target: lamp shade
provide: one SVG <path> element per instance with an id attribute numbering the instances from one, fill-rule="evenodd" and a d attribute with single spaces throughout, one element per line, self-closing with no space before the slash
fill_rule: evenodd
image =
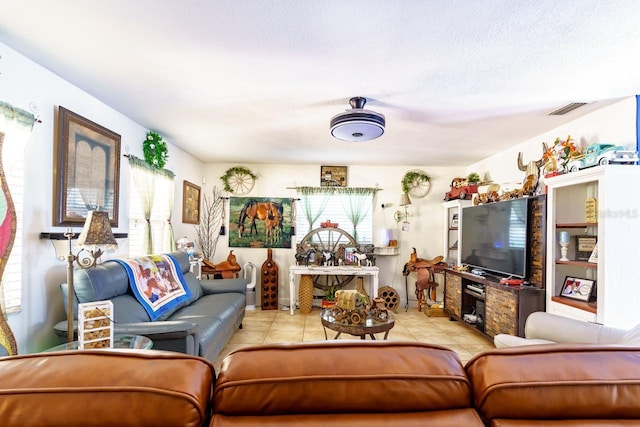
<path id="1" fill-rule="evenodd" d="M 118 244 L 113 235 L 108 216 L 108 212 L 104 211 L 89 211 L 82 231 L 78 237 L 77 246 L 84 248 L 117 249 Z"/>
<path id="2" fill-rule="evenodd" d="M 399 204 L 401 206 L 406 206 L 411 204 L 412 203 L 407 193 L 402 193 Z"/>

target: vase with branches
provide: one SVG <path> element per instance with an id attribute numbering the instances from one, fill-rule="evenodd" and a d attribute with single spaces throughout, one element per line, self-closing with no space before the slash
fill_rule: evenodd
<path id="1" fill-rule="evenodd" d="M 223 224 L 224 212 L 224 205 L 222 191 L 215 185 L 209 198 L 205 193 L 203 196 L 201 219 L 200 224 L 195 228 L 197 237 L 196 242 L 201 249 L 204 260 L 212 260 L 215 253 L 221 227 L 225 225 Z"/>

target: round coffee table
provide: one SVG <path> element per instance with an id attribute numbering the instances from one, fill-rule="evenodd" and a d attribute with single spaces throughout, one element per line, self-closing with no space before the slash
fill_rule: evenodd
<path id="1" fill-rule="evenodd" d="M 347 323 L 342 321 L 336 321 L 331 314 L 331 309 L 323 309 L 321 315 L 321 323 L 322 323 L 325 335 L 325 339 L 328 339 L 326 328 L 338 332 L 334 339 L 338 339 L 342 333 L 357 336 L 364 340 L 367 334 L 374 340 L 376 339 L 374 334 L 384 332 L 384 340 L 386 340 L 390 331 L 394 326 L 395 321 L 391 315 L 384 321 L 368 316 L 364 322 L 356 325 Z"/>

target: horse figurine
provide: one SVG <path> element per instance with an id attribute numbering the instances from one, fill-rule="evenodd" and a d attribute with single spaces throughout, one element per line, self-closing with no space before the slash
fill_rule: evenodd
<path id="1" fill-rule="evenodd" d="M 356 251 L 353 252 L 354 257 L 358 260 L 358 266 L 363 266 L 363 264 L 366 266 L 371 266 L 375 265 L 375 258 L 373 254 L 364 253 Z"/>
<path id="2" fill-rule="evenodd" d="M 245 230 L 245 221 L 249 218 L 249 235 L 258 234 L 256 220 L 277 220 L 277 227 L 280 234 L 283 232 L 283 208 L 282 204 L 275 202 L 259 202 L 254 199 L 250 199 L 245 204 L 241 210 L 238 218 L 237 225 L 239 236 L 241 239 Z"/>
<path id="3" fill-rule="evenodd" d="M 335 254 L 331 251 L 323 251 L 323 266 L 335 266 Z"/>
<path id="4" fill-rule="evenodd" d="M 305 265 L 305 266 L 309 266 L 310 259 L 312 254 L 315 252 L 315 248 L 310 248 L 305 251 L 300 251 L 295 254 L 296 264 L 297 265 L 301 265 L 304 261 Z"/>

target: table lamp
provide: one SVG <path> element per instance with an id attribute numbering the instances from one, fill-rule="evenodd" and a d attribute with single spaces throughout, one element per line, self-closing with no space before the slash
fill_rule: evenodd
<path id="1" fill-rule="evenodd" d="M 80 268 L 85 269 L 93 267 L 97 264 L 97 259 L 108 249 L 116 249 L 118 245 L 113 235 L 107 212 L 96 210 L 94 211 L 89 211 L 83 229 L 78 238 L 77 246 L 81 249 L 74 255 L 72 252 L 72 239 L 75 235 L 72 229 L 68 228 L 64 234 L 68 241 L 68 253 L 65 258 L 67 262 L 67 341 L 71 343 L 74 339 L 74 287 L 73 280 L 74 262 L 76 262 Z M 81 252 L 87 251 L 90 256 L 80 257 Z"/>

